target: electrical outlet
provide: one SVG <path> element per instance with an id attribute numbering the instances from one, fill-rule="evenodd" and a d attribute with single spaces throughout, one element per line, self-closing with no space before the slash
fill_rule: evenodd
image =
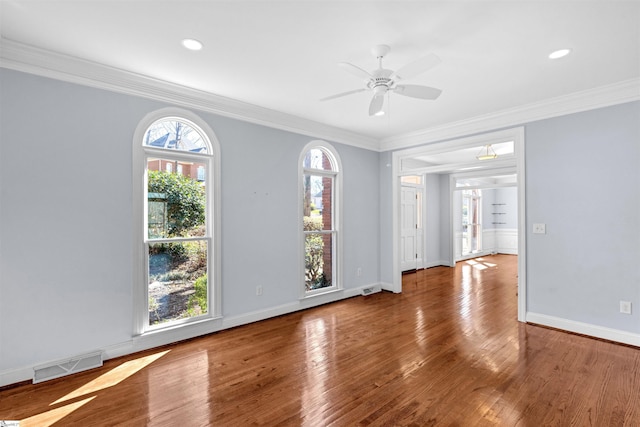
<path id="1" fill-rule="evenodd" d="M 256 288 L 256 295 L 259 296 L 263 294 L 263 290 L 262 285 L 257 285 Z"/>
<path id="2" fill-rule="evenodd" d="M 627 314 L 631 314 L 632 305 L 630 301 L 622 301 L 621 299 L 620 304 L 620 313 Z"/>
<path id="3" fill-rule="evenodd" d="M 546 234 L 546 224 L 542 223 L 534 223 L 533 226 L 533 233 L 536 234 Z"/>
<path id="4" fill-rule="evenodd" d="M 362 268 L 358 267 L 357 270 L 357 275 L 358 277 L 362 276 Z"/>

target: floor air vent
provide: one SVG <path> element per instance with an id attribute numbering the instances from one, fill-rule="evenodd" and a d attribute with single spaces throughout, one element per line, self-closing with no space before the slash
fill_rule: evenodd
<path id="1" fill-rule="evenodd" d="M 381 286 L 377 285 L 372 285 L 374 286 L 370 286 L 362 288 L 361 289 L 361 294 L 365 296 L 373 294 L 381 291 Z"/>
<path id="2" fill-rule="evenodd" d="M 33 384 L 57 378 L 79 372 L 98 367 L 103 366 L 102 351 L 99 351 L 77 356 L 67 359 L 35 367 L 34 371 Z"/>

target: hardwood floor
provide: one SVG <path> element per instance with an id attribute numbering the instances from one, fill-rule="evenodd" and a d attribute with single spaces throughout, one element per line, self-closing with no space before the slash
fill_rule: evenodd
<path id="1" fill-rule="evenodd" d="M 102 368 L 35 385 L 24 385 L 0 391 L 0 420 L 22 420 L 20 427 L 32 425 L 89 426 L 115 425 L 198 426 L 394 426 L 640 426 L 640 349 L 516 322 L 516 256 L 497 255 L 459 263 L 456 268 L 437 267 L 403 276 L 403 294 L 380 293 L 351 299 L 225 331 L 186 342 L 105 362 Z"/>

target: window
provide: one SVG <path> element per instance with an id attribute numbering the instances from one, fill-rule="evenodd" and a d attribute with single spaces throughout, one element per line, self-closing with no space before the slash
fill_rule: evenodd
<path id="1" fill-rule="evenodd" d="M 339 269 L 339 249 L 340 245 L 339 222 L 339 162 L 334 150 L 325 143 L 319 144 L 312 143 L 305 148 L 300 162 L 302 185 L 302 220 L 304 255 L 304 295 L 306 296 L 341 288 Z"/>
<path id="2" fill-rule="evenodd" d="M 482 249 L 482 236 L 481 213 L 481 189 L 473 189 L 471 190 L 462 190 L 462 255 L 464 256 L 480 252 Z"/>
<path id="3" fill-rule="evenodd" d="M 151 115 L 140 124 L 137 133 L 137 149 L 134 159 L 140 169 L 138 183 L 138 209 L 142 231 L 137 233 L 141 254 L 137 267 L 136 282 L 142 282 L 136 307 L 139 333 L 213 317 L 219 313 L 218 266 L 218 245 L 215 240 L 217 224 L 216 182 L 211 178 L 217 176 L 218 152 L 215 136 L 206 124 L 188 112 L 178 115 L 163 115 L 162 111 Z"/>

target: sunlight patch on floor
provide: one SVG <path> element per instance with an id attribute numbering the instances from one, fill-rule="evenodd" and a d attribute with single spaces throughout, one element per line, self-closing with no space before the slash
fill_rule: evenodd
<path id="1" fill-rule="evenodd" d="M 91 397 L 57 408 L 29 417 L 20 421 L 20 427 L 28 427 L 32 426 L 43 427 L 47 427 L 56 423 L 71 413 L 83 406 L 97 397 L 98 396 L 91 396 Z"/>
<path id="2" fill-rule="evenodd" d="M 89 382 L 63 397 L 50 404 L 50 406 L 88 394 L 96 392 L 116 385 L 143 369 L 150 364 L 167 354 L 171 350 L 168 350 L 128 361 L 118 366 Z"/>

